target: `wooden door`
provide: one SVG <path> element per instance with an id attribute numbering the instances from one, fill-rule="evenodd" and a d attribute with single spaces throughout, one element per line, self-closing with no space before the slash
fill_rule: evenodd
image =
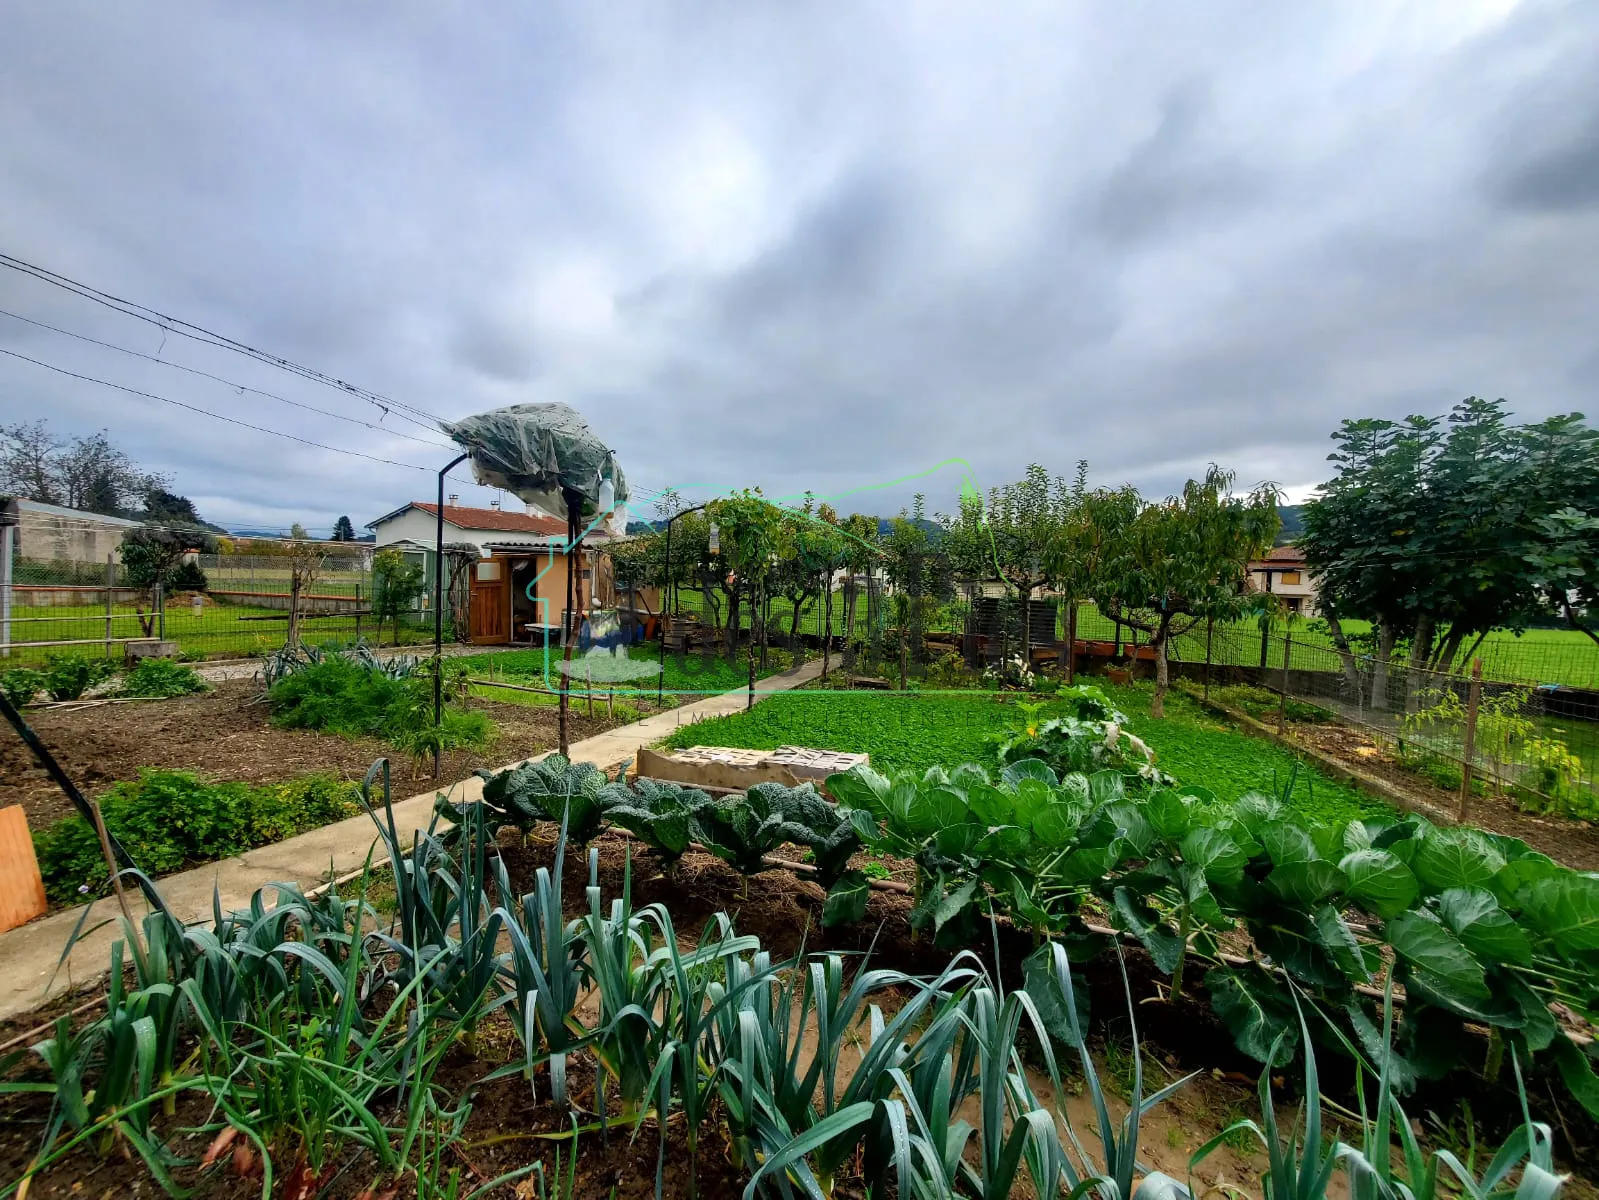
<path id="1" fill-rule="evenodd" d="M 480 560 L 473 564 L 470 603 L 470 641 L 474 644 L 506 644 L 510 639 L 510 600 L 508 586 L 509 571 L 505 560 L 494 558 Z"/>

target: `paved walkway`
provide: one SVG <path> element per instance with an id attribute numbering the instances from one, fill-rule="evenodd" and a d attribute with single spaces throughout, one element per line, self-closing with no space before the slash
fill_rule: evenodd
<path id="1" fill-rule="evenodd" d="M 246 906 L 255 889 L 272 882 L 295 882 L 307 888 L 360 868 L 377 841 L 372 821 L 364 814 L 225 860 L 161 879 L 158 887 L 169 906 L 181 919 L 196 920 L 211 913 L 214 887 L 219 891 L 224 911 Z M 54 993 L 104 974 L 112 941 L 121 935 L 115 902 L 104 898 L 90 922 L 110 922 L 80 940 L 68 962 L 57 971 L 59 957 L 83 911 L 82 907 L 58 912 L 0 935 L 0 1021 L 28 1012 Z M 666 711 L 572 744 L 570 757 L 611 769 L 636 756 L 639 748 L 666 737 L 681 724 L 744 710 L 747 692 L 741 689 Z M 457 802 L 477 799 L 481 792 L 481 778 L 473 777 L 393 803 L 398 829 L 426 828 L 440 789 Z M 787 673 L 767 677 L 756 684 L 756 701 L 769 693 L 803 685 L 821 674 L 819 658 Z"/>

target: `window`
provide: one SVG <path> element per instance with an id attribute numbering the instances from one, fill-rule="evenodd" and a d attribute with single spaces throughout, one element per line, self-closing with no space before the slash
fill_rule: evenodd
<path id="1" fill-rule="evenodd" d="M 481 582 L 493 582 L 501 579 L 501 562 L 494 560 L 480 561 L 475 564 L 475 579 Z"/>
<path id="2" fill-rule="evenodd" d="M 1301 581 L 1301 573 L 1296 570 L 1290 570 L 1281 572 L 1281 582 L 1285 585 L 1299 585 Z"/>

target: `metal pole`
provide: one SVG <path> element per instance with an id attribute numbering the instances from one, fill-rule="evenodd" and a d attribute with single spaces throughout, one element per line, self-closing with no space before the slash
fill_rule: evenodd
<path id="1" fill-rule="evenodd" d="M 666 522 L 663 574 L 663 606 L 660 618 L 659 639 L 659 663 L 657 707 L 664 705 L 664 670 L 666 627 L 670 618 L 671 606 L 670 601 L 671 573 L 670 562 L 672 529 L 678 513 Z"/>
<path id="2" fill-rule="evenodd" d="M 442 554 L 444 527 L 445 478 L 448 471 L 469 457 L 469 453 L 462 453 L 439 470 L 437 478 L 437 509 L 434 572 L 434 597 L 435 635 L 433 661 L 433 725 L 436 730 L 442 722 L 442 631 L 443 615 L 442 592 L 443 585 Z M 433 774 L 436 779 L 440 768 L 440 752 L 436 738 L 433 753 Z"/>
<path id="3" fill-rule="evenodd" d="M 112 631 L 113 601 L 115 582 L 115 562 L 113 554 L 108 554 L 106 561 L 105 640 L 105 656 L 109 659 L 112 655 Z"/>
<path id="4" fill-rule="evenodd" d="M 13 598 L 13 557 L 15 530 L 8 522 L 0 530 L 0 655 L 10 656 L 12 602 Z"/>
<path id="5" fill-rule="evenodd" d="M 1212 649 L 1214 622 L 1214 617 L 1207 619 L 1206 660 L 1203 693 L 1204 700 L 1208 702 L 1208 697 L 1211 684 L 1212 672 Z"/>
<path id="6" fill-rule="evenodd" d="M 1280 703 L 1278 719 L 1278 734 L 1284 734 L 1286 725 L 1286 709 L 1288 694 L 1288 684 L 1291 649 L 1291 633 L 1285 631 L 1284 640 L 1284 654 L 1281 678 L 1281 686 Z"/>
<path id="7" fill-rule="evenodd" d="M 1474 657 L 1468 691 L 1467 709 L 1464 732 L 1462 779 L 1459 801 L 1458 820 L 1463 823 L 1468 820 L 1472 786 L 1476 728 L 1480 701 L 1482 671 L 1480 659 Z"/>
<path id="8" fill-rule="evenodd" d="M 164 586 L 162 582 L 158 580 L 155 586 L 155 600 L 157 611 L 157 635 L 160 640 L 165 640 L 165 625 Z"/>

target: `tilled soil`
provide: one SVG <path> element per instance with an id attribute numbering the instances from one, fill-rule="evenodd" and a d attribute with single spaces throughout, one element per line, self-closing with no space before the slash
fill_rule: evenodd
<path id="1" fill-rule="evenodd" d="M 141 767 L 193 770 L 214 779 L 258 783 L 277 782 L 319 771 L 358 781 L 377 758 L 391 756 L 396 788 L 414 779 L 421 789 L 431 777 L 431 762 L 417 769 L 385 743 L 375 738 L 352 738 L 273 727 L 258 682 L 237 680 L 222 682 L 211 692 L 200 696 L 27 712 L 27 720 L 73 781 L 89 796 L 96 796 L 117 782 L 136 778 Z M 442 756 L 439 779 L 451 783 L 478 769 L 496 767 L 558 746 L 557 713 L 555 707 L 506 704 L 475 698 L 468 703 L 489 715 L 499 734 L 486 751 L 455 750 Z M 8 731 L 0 740 L 0 807 L 20 802 L 35 830 L 75 811 L 25 745 Z M 574 703 L 569 725 L 574 742 L 622 723 L 605 717 L 599 705 L 592 720 Z"/>
<path id="2" fill-rule="evenodd" d="M 1599 829 L 1591 823 L 1560 816 L 1541 817 L 1521 810 L 1505 797 L 1476 795 L 1472 797 L 1467 821 L 1478 828 L 1517 838 L 1570 868 L 1581 871 L 1599 870 Z M 1451 814 L 1458 812 L 1459 796 L 1432 783 L 1399 763 L 1385 745 L 1360 731 L 1332 723 L 1290 726 L 1293 737 L 1355 770 L 1375 776 L 1436 809 Z"/>
<path id="3" fill-rule="evenodd" d="M 690 851 L 666 875 L 651 853 L 609 833 L 594 840 L 598 881 L 608 901 L 630 876 L 635 906 L 661 901 L 672 913 L 680 942 L 691 945 L 712 913 L 727 910 L 738 933 L 756 933 L 775 957 L 829 949 L 845 952 L 852 971 L 869 949 L 871 966 L 919 973 L 939 969 L 951 956 L 909 933 L 907 897 L 874 892 L 866 922 L 839 930 L 820 929 L 821 891 L 788 871 L 774 870 L 748 880 L 716 859 Z M 1238 1054 L 1202 999 L 1171 1000 L 1156 995 L 1154 967 L 1135 949 L 1126 958 L 1144 1052 L 1146 1091 L 1198 1071 L 1174 1096 L 1145 1118 L 1140 1160 L 1182 1179 L 1193 1151 L 1237 1117 L 1259 1115 L 1252 1084 L 1260 1066 Z M 553 1173 L 559 1147 L 563 1170 L 570 1161 L 572 1114 L 550 1103 L 546 1074 L 537 1073 L 537 1100 L 519 1075 L 486 1082 L 493 1068 L 518 1058 L 519 1046 L 504 1009 L 483 1023 L 473 1050 L 452 1048 L 437 1077 L 453 1096 L 471 1098 L 472 1113 L 464 1134 L 445 1148 L 445 1170 L 458 1170 L 464 1192 L 538 1159 Z M 592 1061 L 580 1052 L 569 1061 L 568 1080 L 581 1127 L 573 1200 L 638 1199 L 653 1195 L 660 1134 L 655 1122 L 599 1133 Z M 262 1194 L 259 1174 L 235 1174 L 231 1151 L 206 1171 L 196 1166 L 216 1128 L 207 1098 L 190 1093 L 172 1117 L 156 1117 L 157 1131 L 186 1163 L 173 1169 L 176 1181 L 199 1197 L 240 1200 Z M 690 1195 L 689 1161 L 697 1163 L 698 1196 L 738 1196 L 747 1176 L 734 1166 L 725 1130 L 714 1113 L 691 1152 L 680 1116 L 668 1123 L 662 1195 L 678 1200 Z M 36 1179 L 30 1195 L 61 1200 L 157 1193 L 145 1169 L 117 1146 L 105 1158 L 84 1146 Z M 1131 1065 L 1123 976 L 1112 957 L 1084 966 L 1091 989 L 1098 1071 L 1112 1094 L 1121 1094 Z M 35 1093 L 0 1100 L 0 1188 L 17 1178 L 35 1154 L 49 1099 Z M 1253 1194 L 1264 1162 L 1257 1153 L 1228 1148 L 1206 1161 L 1192 1177 L 1202 1193 Z M 351 1200 L 376 1183 L 382 1196 L 387 1183 L 369 1156 L 337 1151 L 308 1195 Z M 552 864 L 553 840 L 541 836 L 523 844 L 508 830 L 500 843 L 516 890 L 528 887 L 535 869 Z M 973 947 L 992 968 L 996 954 L 1008 986 L 1015 986 L 1030 942 L 1001 922 L 989 946 Z M 574 852 L 565 864 L 567 913 L 576 917 L 584 905 L 588 855 Z M 1484 1133 L 1518 1117 L 1469 1082 L 1465 1088 Z M 1580 1129 L 1557 1132 L 1559 1166 L 1581 1171 L 1594 1156 Z M 1063 1101 L 1079 1130 L 1092 1123 L 1075 1062 L 1068 1053 Z M 1297 1070 L 1273 1078 L 1280 1122 L 1293 1122 L 1299 1100 Z M 1330 1053 L 1321 1056 L 1327 1095 L 1350 1104 L 1346 1063 Z M 1412 1111 L 1452 1117 L 1459 1095 L 1437 1090 L 1411 1098 Z M 484 1193 L 525 1200 L 537 1191 L 511 1183 Z M 858 1179 L 842 1178 L 835 1194 L 842 1200 L 861 1197 Z M 1596 1192 L 1578 1177 L 1566 1194 L 1587 1199 Z M 409 1178 L 399 1185 L 398 1200 L 416 1194 Z M 277 1174 L 293 1170 L 287 1146 Z M 1437 1128 L 1424 1122 L 1424 1138 L 1436 1143 Z M 1112 1098 L 1112 1116 L 1119 1119 L 1126 1104 Z M 388 1111 L 379 1117 L 398 1124 L 402 1114 Z"/>

